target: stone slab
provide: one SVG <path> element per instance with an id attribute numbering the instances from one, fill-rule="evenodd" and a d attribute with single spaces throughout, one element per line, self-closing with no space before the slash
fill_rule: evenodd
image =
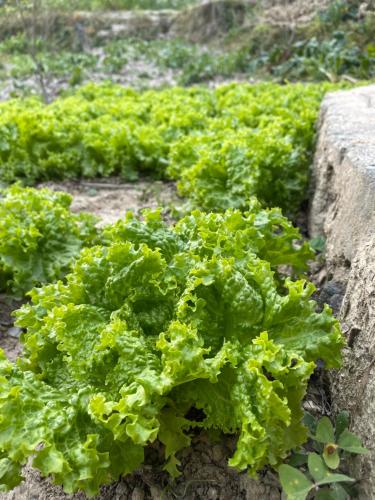
<path id="1" fill-rule="evenodd" d="M 310 209 L 309 226 L 311 236 L 323 235 L 326 239 L 326 257 L 330 277 L 345 284 L 346 291 L 339 315 L 343 330 L 347 338 L 347 346 L 344 351 L 344 367 L 331 377 L 333 410 L 348 409 L 351 414 L 351 429 L 361 436 L 370 453 L 353 459 L 350 465 L 352 476 L 360 479 L 359 498 L 363 500 L 375 498 L 375 283 L 375 85 L 328 94 L 322 105 L 319 123 L 319 133 L 312 178 L 313 197 Z"/>

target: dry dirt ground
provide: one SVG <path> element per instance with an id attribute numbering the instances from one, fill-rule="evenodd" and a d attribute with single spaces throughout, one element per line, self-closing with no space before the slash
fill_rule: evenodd
<path id="1" fill-rule="evenodd" d="M 174 181 L 170 182 L 142 179 L 135 182 L 122 182 L 116 177 L 96 180 L 55 182 L 47 182 L 39 185 L 39 187 L 47 187 L 51 189 L 65 191 L 71 194 L 73 198 L 71 208 L 73 212 L 87 211 L 100 218 L 99 226 L 113 223 L 120 218 L 124 216 L 127 211 L 139 212 L 144 208 L 154 209 L 162 206 L 166 216 L 170 216 L 183 205 L 183 200 L 178 196 Z"/>
<path id="2" fill-rule="evenodd" d="M 21 301 L 14 300 L 5 294 L 0 294 L 0 348 L 4 349 L 9 359 L 13 361 L 18 357 L 21 351 L 21 346 L 19 341 L 20 331 L 18 328 L 14 327 L 12 313 L 16 309 L 21 306 Z"/>

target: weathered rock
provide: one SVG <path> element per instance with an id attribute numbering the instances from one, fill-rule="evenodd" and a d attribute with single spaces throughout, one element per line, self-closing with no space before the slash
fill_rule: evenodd
<path id="1" fill-rule="evenodd" d="M 352 475 L 361 480 L 360 486 L 361 494 L 360 498 L 366 499 L 375 498 L 375 458 L 374 454 L 375 442 L 375 281 L 375 235 L 371 235 L 367 242 L 361 245 L 353 261 L 346 293 L 340 314 L 340 320 L 347 333 L 348 345 L 344 352 L 344 363 L 343 367 L 332 380 L 333 401 L 335 409 L 345 408 L 350 411 L 353 425 L 353 430 L 361 436 L 366 446 L 371 450 L 371 454 L 356 457 L 351 463 Z"/>
<path id="2" fill-rule="evenodd" d="M 337 267 L 350 268 L 350 263 L 355 256 L 360 245 L 366 240 L 369 233 L 374 230 L 375 216 L 375 86 L 370 86 L 329 94 L 322 104 L 319 129 L 319 137 L 313 173 L 313 187 L 314 193 L 311 206 L 309 227 L 312 237 L 324 234 L 327 240 L 326 250 L 328 263 Z"/>
<path id="3" fill-rule="evenodd" d="M 273 26 L 289 28 L 308 24 L 313 21 L 317 12 L 325 9 L 332 0 L 264 0 L 256 2 L 259 7 L 260 3 L 262 8 L 259 13 L 259 17 L 255 18 L 255 23 L 266 23 Z"/>
<path id="4" fill-rule="evenodd" d="M 326 254 L 329 276 L 336 281 L 347 284 L 346 291 L 339 315 L 348 343 L 344 353 L 344 364 L 342 369 L 332 376 L 332 397 L 334 410 L 347 409 L 351 412 L 352 429 L 360 435 L 371 453 L 357 458 L 351 462 L 351 474 L 360 480 L 360 499 L 375 498 L 375 348 L 375 114 L 375 85 L 328 95 L 322 105 L 319 129 L 319 137 L 313 173 L 313 184 L 314 192 L 310 213 L 310 231 L 313 236 L 323 234 L 326 238 Z"/>

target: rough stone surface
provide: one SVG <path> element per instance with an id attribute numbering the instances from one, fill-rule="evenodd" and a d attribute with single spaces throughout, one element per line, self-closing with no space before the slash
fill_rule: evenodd
<path id="1" fill-rule="evenodd" d="M 332 376 L 332 398 L 334 410 L 347 409 L 351 412 L 352 430 L 360 435 L 370 451 L 369 455 L 357 457 L 350 465 L 352 475 L 361 480 L 359 487 L 361 499 L 375 498 L 375 336 L 375 102 L 375 85 L 328 95 L 322 105 L 319 129 L 319 137 L 313 173 L 313 186 L 314 192 L 310 213 L 310 231 L 313 236 L 324 235 L 326 239 L 326 254 L 329 277 L 347 285 L 339 316 L 348 343 L 344 353 L 344 364 L 342 369 Z"/>
<path id="2" fill-rule="evenodd" d="M 361 480 L 360 487 L 361 493 L 360 498 L 365 499 L 375 498 L 375 458 L 374 454 L 375 442 L 375 300 L 375 235 L 372 235 L 359 249 L 353 261 L 346 292 L 340 314 L 340 319 L 347 336 L 348 344 L 344 352 L 344 366 L 332 379 L 332 387 L 334 406 L 336 410 L 344 408 L 348 409 L 351 414 L 353 430 L 361 436 L 366 446 L 371 450 L 371 454 L 367 456 L 358 456 L 351 462 L 352 476 Z"/>
<path id="3" fill-rule="evenodd" d="M 264 0 L 256 2 L 259 7 L 260 4 L 262 9 L 254 24 L 259 23 L 267 23 L 268 25 L 281 27 L 292 28 L 298 25 L 305 25 L 313 21 L 314 18 L 318 10 L 324 10 L 332 0 Z"/>
<path id="4" fill-rule="evenodd" d="M 327 237 L 327 251 L 328 262 L 336 266 L 350 267 L 350 263 L 355 256 L 359 247 L 367 238 L 369 233 L 374 231 L 375 219 L 375 86 L 368 86 L 349 91 L 345 91 L 329 94 L 323 102 L 321 111 L 318 143 L 313 174 L 313 186 L 314 194 L 311 206 L 309 230 L 312 236 L 323 234 Z"/>

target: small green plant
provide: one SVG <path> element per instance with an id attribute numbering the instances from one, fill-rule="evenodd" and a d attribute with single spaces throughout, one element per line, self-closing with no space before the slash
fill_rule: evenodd
<path id="1" fill-rule="evenodd" d="M 311 239 L 310 240 L 310 245 L 316 252 L 320 254 L 324 254 L 326 246 L 326 240 L 322 234 Z"/>
<path id="2" fill-rule="evenodd" d="M 310 414 L 306 414 L 304 419 L 309 428 L 312 445 L 314 452 L 298 453 L 291 457 L 290 464 L 284 464 L 279 467 L 279 473 L 280 481 L 284 491 L 287 495 L 288 500 L 303 500 L 307 498 L 314 498 L 318 500 L 345 500 L 349 497 L 348 484 L 355 483 L 354 479 L 340 472 L 340 466 L 348 454 L 360 454 L 369 452 L 363 447 L 360 438 L 348 430 L 349 422 L 349 412 L 343 411 L 337 416 L 334 428 L 329 418 L 325 416 L 316 423 L 315 419 Z M 304 472 L 292 465 L 303 466 Z"/>

